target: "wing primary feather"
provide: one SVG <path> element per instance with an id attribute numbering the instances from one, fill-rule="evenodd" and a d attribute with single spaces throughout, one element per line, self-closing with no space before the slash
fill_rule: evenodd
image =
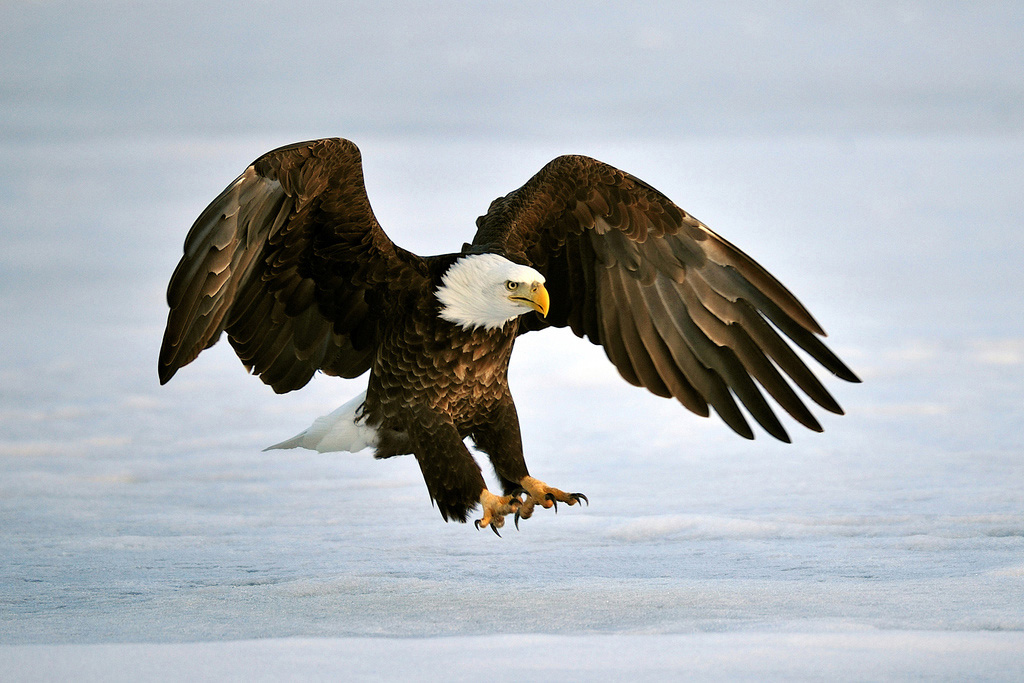
<path id="1" fill-rule="evenodd" d="M 692 338 L 695 327 L 687 318 L 689 325 L 677 323 L 677 328 L 705 369 L 705 398 L 733 430 L 746 438 L 754 439 L 754 434 L 728 389 L 730 385 L 740 398 L 757 409 L 755 416 L 772 435 L 786 442 L 789 437 L 745 372 L 742 378 L 729 371 L 726 365 L 707 354 L 701 354 L 700 331 Z M 640 384 L 660 396 L 673 395 L 654 366 L 637 330 L 633 311 L 637 311 L 642 307 L 629 298 L 628 291 L 642 287 L 640 281 L 629 275 L 627 270 L 611 266 L 599 270 L 602 283 L 607 281 L 609 286 L 602 288 L 603 315 L 607 315 L 610 304 L 620 314 L 619 330 L 623 339 L 623 347 Z M 617 259 L 605 263 L 618 264 Z M 613 363 L 620 364 L 610 355 Z M 758 409 L 759 403 L 764 405 L 763 409 Z M 677 311 L 683 316 L 686 311 Z"/>
<path id="2" fill-rule="evenodd" d="M 718 376 L 711 372 L 698 361 L 672 321 L 667 304 L 656 289 L 646 288 L 641 291 L 650 320 L 655 332 L 663 342 L 664 348 L 671 358 L 675 372 L 678 376 L 678 383 L 672 387 L 674 395 L 683 405 L 696 414 L 708 417 L 708 400 L 717 400 L 729 394 Z"/>
<path id="3" fill-rule="evenodd" d="M 701 224 L 700 227 L 710 236 L 703 244 L 705 252 L 712 261 L 734 269 L 755 289 L 771 300 L 793 320 L 802 327 L 818 335 L 825 336 L 825 332 L 807 310 L 790 291 L 756 261 L 730 242 Z"/>
<path id="4" fill-rule="evenodd" d="M 731 266 L 723 268 L 709 268 L 702 271 L 702 276 L 714 289 L 727 298 L 745 298 L 781 331 L 831 372 L 846 381 L 859 382 L 859 378 L 836 357 L 814 333 L 789 316 L 787 312 L 764 293 L 756 288 Z M 728 296 L 731 291 L 734 296 Z"/>
<path id="5" fill-rule="evenodd" d="M 677 329 L 681 337 L 701 364 L 718 377 L 725 391 L 720 388 L 709 402 L 733 430 L 749 438 L 753 438 L 753 433 L 732 397 L 729 390 L 747 407 L 753 417 L 773 436 L 783 441 L 789 441 L 789 437 L 760 392 L 731 350 L 715 345 L 693 321 L 688 310 L 682 306 L 666 307 L 667 318 Z"/>
<path id="6" fill-rule="evenodd" d="M 765 351 L 774 363 L 786 373 L 802 391 L 818 405 L 832 413 L 842 415 L 843 409 L 815 375 L 761 314 L 748 303 L 741 300 L 743 310 L 741 314 L 744 327 L 756 337 L 758 346 Z"/>
<path id="7" fill-rule="evenodd" d="M 622 336 L 623 346 L 642 386 L 659 396 L 668 398 L 672 395 L 656 368 L 644 344 L 632 313 L 632 305 L 629 299 L 628 292 L 623 286 L 623 273 L 616 269 L 609 269 L 606 273 L 609 280 L 609 290 L 612 304 L 621 312 L 619 330 Z"/>
<path id="8" fill-rule="evenodd" d="M 701 401 L 697 396 L 693 387 L 680 367 L 674 350 L 682 340 L 676 335 L 669 334 L 663 335 L 657 321 L 664 311 L 659 309 L 660 297 L 652 287 L 642 287 L 638 289 L 629 288 L 626 292 L 633 304 L 631 308 L 636 327 L 652 361 L 659 375 L 674 397 L 688 407 L 695 405 L 699 408 Z"/>
<path id="9" fill-rule="evenodd" d="M 698 327 L 716 344 L 731 348 L 747 372 L 795 419 L 807 428 L 820 432 L 821 426 L 796 393 L 749 335 L 746 329 L 738 323 L 728 323 L 719 318 L 696 293 L 690 286 L 671 286 L 671 292 L 682 299 Z M 659 281 L 660 287 L 669 288 L 668 284 Z"/>
<path id="10" fill-rule="evenodd" d="M 808 396 L 818 405 L 833 413 L 843 414 L 842 409 L 820 381 L 787 343 L 782 338 L 774 327 L 747 301 L 743 299 L 731 302 L 723 298 L 701 281 L 695 278 L 689 282 L 698 289 L 697 295 L 716 317 L 740 325 L 752 339 L 755 346 L 762 351 Z"/>
<path id="11" fill-rule="evenodd" d="M 785 334 L 833 374 L 846 381 L 857 383 L 861 381 L 818 337 L 795 322 L 778 306 L 770 300 L 762 296 L 760 301 L 754 302 L 756 307 L 760 308 L 768 319 Z"/>
<path id="12" fill-rule="evenodd" d="M 607 356 L 625 380 L 635 386 L 643 386 L 632 363 L 624 345 L 620 321 L 620 312 L 610 291 L 611 287 L 608 272 L 600 269 L 596 276 L 602 309 L 601 324 L 602 322 L 601 334 L 602 344 Z"/>

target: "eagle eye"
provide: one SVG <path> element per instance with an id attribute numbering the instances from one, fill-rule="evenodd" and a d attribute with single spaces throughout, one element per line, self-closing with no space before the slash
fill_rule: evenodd
<path id="1" fill-rule="evenodd" d="M 505 285 L 508 291 L 514 291 L 519 287 L 519 283 L 512 281 L 506 281 Z"/>

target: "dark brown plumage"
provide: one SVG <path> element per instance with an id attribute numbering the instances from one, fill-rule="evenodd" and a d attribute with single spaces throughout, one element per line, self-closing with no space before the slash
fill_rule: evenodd
<path id="1" fill-rule="evenodd" d="M 565 327 L 601 346 L 626 380 L 706 416 L 712 407 L 739 435 L 754 436 L 736 401 L 771 435 L 788 442 L 788 435 L 758 385 L 798 422 L 818 432 L 822 428 L 785 377 L 821 407 L 840 414 L 839 406 L 779 332 L 842 380 L 860 381 L 820 340 L 823 330 L 794 296 L 759 265 L 644 182 L 596 160 L 572 155 L 555 159 L 519 189 L 494 201 L 478 222 L 476 237 L 461 253 L 422 258 L 393 245 L 374 218 L 364 188 L 358 149 L 347 140 L 327 139 L 286 146 L 260 157 L 201 214 L 186 239 L 185 253 L 168 286 L 169 317 L 158 367 L 162 384 L 225 333 L 246 367 L 280 393 L 303 387 L 317 370 L 349 378 L 371 370 L 364 404 L 348 420 L 371 435 L 379 457 L 414 453 L 431 495 L 445 517 L 463 520 L 476 504 L 484 504 L 484 524 L 497 528 L 508 511 L 527 516 L 535 503 L 580 501 L 529 477 L 522 453 L 518 422 L 505 374 L 516 335 L 550 326 Z M 452 266 L 478 254 L 498 254 L 538 271 L 551 300 L 546 318 L 523 307 L 496 324 L 454 317 L 438 298 Z M 493 505 L 479 467 L 462 441 L 468 435 L 490 458 L 506 495 Z M 302 445 L 305 432 L 282 446 Z"/>

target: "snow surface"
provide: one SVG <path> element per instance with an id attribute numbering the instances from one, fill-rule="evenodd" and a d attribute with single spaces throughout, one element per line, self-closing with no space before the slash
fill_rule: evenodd
<path id="1" fill-rule="evenodd" d="M 852 6 L 652 3 L 625 14 L 620 4 L 484 3 L 333 3 L 289 9 L 253 4 L 42 2 L 0 4 L 0 236 L 0 669 L 5 680 L 477 678 L 480 674 L 703 679 L 1019 679 L 1024 676 L 1024 291 L 1021 187 L 1024 183 L 1024 11 L 1016 4 L 895 3 Z M 825 380 L 849 414 L 822 416 L 824 435 L 788 422 L 795 444 L 741 440 L 722 425 L 624 384 L 597 349 L 563 331 L 524 336 L 517 348 L 512 375 L 530 471 L 555 485 L 587 493 L 591 506 L 537 514 L 502 537 L 440 520 L 411 457 L 375 462 L 367 456 L 262 451 L 364 390 L 365 382 L 318 378 L 302 391 L 280 397 L 246 374 L 225 343 L 208 351 L 162 388 L 154 367 L 166 310 L 162 294 L 194 216 L 260 152 L 290 141 L 337 133 L 360 144 L 374 211 L 397 243 L 421 254 L 457 250 L 491 199 L 512 190 L 558 153 L 586 153 L 638 174 L 766 265 L 808 305 L 864 385 Z"/>

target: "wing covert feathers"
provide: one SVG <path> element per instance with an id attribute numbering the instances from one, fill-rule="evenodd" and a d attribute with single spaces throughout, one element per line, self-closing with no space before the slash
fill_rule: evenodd
<path id="1" fill-rule="evenodd" d="M 170 310 L 158 366 L 162 384 L 227 332 L 230 342 L 247 368 L 280 393 L 304 386 L 317 370 L 352 378 L 368 370 L 373 348 L 374 324 L 371 302 L 385 283 L 420 279 L 417 258 L 392 244 L 376 221 L 365 192 L 359 152 L 353 143 L 338 138 L 289 145 L 265 154 L 252 164 L 201 213 L 186 238 L 183 257 L 173 274 L 166 294 Z"/>
<path id="2" fill-rule="evenodd" d="M 818 432 L 822 428 L 790 382 L 825 410 L 842 414 L 842 409 L 790 345 L 797 346 L 839 378 L 856 383 L 859 378 L 820 341 L 825 332 L 793 294 L 749 256 L 696 220 L 651 186 L 626 173 L 588 157 L 557 157 L 521 188 L 492 202 L 487 214 L 478 219 L 474 248 L 499 251 L 532 265 L 545 275 L 553 303 L 547 319 L 527 318 L 522 326 L 526 330 L 568 325 L 575 334 L 600 345 L 626 380 L 662 396 L 673 396 L 691 411 L 707 416 L 711 407 L 738 433 L 751 439 L 754 435 L 740 406 L 771 435 L 786 442 L 790 439 L 762 390 L 799 423 Z"/>

